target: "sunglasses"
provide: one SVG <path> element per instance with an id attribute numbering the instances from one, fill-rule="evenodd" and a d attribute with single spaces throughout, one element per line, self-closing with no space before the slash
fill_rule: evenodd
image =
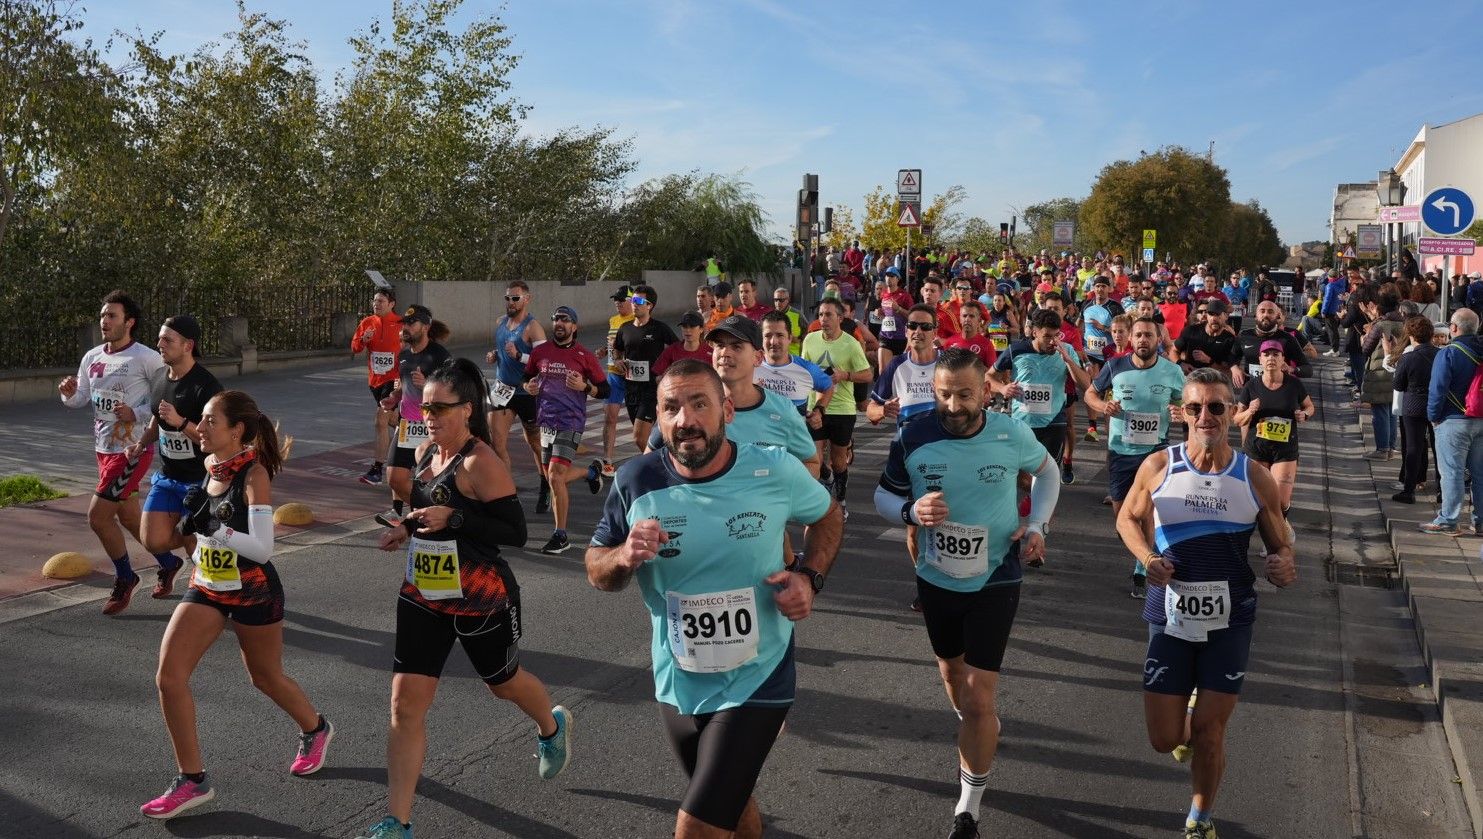
<path id="1" fill-rule="evenodd" d="M 648 299 L 642 296 L 635 296 L 629 299 L 633 305 L 648 305 L 649 302 Z"/>
<path id="2" fill-rule="evenodd" d="M 526 298 L 522 296 L 518 295 L 505 295 L 503 299 L 507 302 L 518 302 Z"/>
<path id="3" fill-rule="evenodd" d="M 1187 416 L 1192 417 L 1198 417 L 1203 410 L 1208 410 L 1212 416 L 1221 416 L 1225 415 L 1227 408 L 1227 403 L 1223 402 L 1208 403 L 1186 402 L 1182 404 L 1182 409 Z"/>
<path id="4" fill-rule="evenodd" d="M 905 328 L 911 331 L 930 331 L 935 330 L 935 325 L 930 323 L 917 321 L 907 321 Z"/>
<path id="5" fill-rule="evenodd" d="M 571 318 L 565 315 L 560 314 L 556 315 L 553 315 L 551 319 L 553 323 L 569 323 L 573 322 Z"/>
<path id="6" fill-rule="evenodd" d="M 953 290 L 960 292 L 972 292 L 973 288 L 970 286 L 958 286 Z"/>
<path id="7" fill-rule="evenodd" d="M 782 297 L 777 297 L 773 298 L 773 303 L 787 303 L 789 298 Z"/>
<path id="8" fill-rule="evenodd" d="M 465 400 L 457 402 L 425 402 L 421 403 L 420 408 L 424 417 L 439 417 L 446 413 L 463 404 L 467 404 Z"/>

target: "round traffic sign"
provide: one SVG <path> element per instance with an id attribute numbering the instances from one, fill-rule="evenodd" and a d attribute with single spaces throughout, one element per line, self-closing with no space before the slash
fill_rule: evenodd
<path id="1" fill-rule="evenodd" d="M 1474 222 L 1475 208 L 1473 201 L 1463 190 L 1451 187 L 1445 187 L 1434 190 L 1426 196 L 1421 206 L 1422 220 L 1427 228 L 1439 235 L 1454 235 L 1467 229 Z"/>

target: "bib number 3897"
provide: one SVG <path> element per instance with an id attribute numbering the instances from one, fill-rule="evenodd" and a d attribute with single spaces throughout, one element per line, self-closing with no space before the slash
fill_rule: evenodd
<path id="1" fill-rule="evenodd" d="M 667 594 L 666 622 L 669 646 L 676 663 L 682 670 L 695 673 L 730 672 L 758 656 L 758 633 L 755 588 L 749 587 L 729 591 L 690 595 L 671 592 Z"/>
<path id="2" fill-rule="evenodd" d="M 1166 634 L 1189 641 L 1205 642 L 1209 632 L 1225 629 L 1229 625 L 1231 600 L 1228 581 L 1188 582 L 1170 580 L 1165 589 Z"/>
<path id="3" fill-rule="evenodd" d="M 938 567 L 943 573 L 955 578 L 972 578 L 988 572 L 987 528 L 950 522 L 945 522 L 928 530 L 927 558 L 929 562 Z"/>

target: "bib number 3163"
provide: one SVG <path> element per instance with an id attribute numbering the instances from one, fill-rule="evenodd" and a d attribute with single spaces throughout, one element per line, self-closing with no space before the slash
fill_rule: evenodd
<path id="1" fill-rule="evenodd" d="M 730 672 L 758 656 L 758 632 L 755 588 L 748 587 L 728 591 L 694 595 L 667 593 L 666 617 L 668 642 L 676 664 L 684 671 L 696 673 Z"/>

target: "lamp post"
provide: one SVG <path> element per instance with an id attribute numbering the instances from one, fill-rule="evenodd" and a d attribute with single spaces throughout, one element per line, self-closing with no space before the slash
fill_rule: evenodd
<path id="1" fill-rule="evenodd" d="M 1385 207 L 1398 206 L 1404 202 L 1405 186 L 1392 167 L 1379 172 L 1377 180 L 1377 196 L 1381 205 Z M 1397 230 L 1390 221 L 1386 223 L 1387 241 L 1387 254 L 1386 267 L 1387 273 L 1398 263 Z"/>

